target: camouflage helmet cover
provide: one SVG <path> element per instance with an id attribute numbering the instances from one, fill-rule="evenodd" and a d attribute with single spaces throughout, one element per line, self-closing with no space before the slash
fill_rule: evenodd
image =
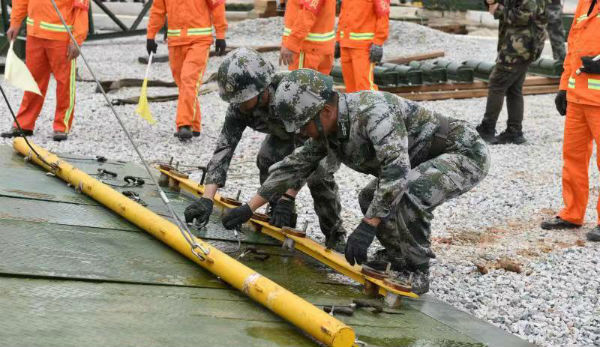
<path id="1" fill-rule="evenodd" d="M 225 101 L 230 103 L 237 104 L 244 102 L 256 96 L 266 89 L 270 84 L 275 71 L 274 66 L 269 62 L 263 59 L 261 55 L 254 50 L 246 48 L 238 48 L 227 54 L 220 66 L 217 73 L 217 78 L 219 89 L 219 95 Z"/>
<path id="2" fill-rule="evenodd" d="M 310 69 L 300 69 L 291 72 L 283 78 L 279 85 L 275 94 L 275 109 L 285 126 L 287 132 L 297 132 L 311 120 L 315 118 L 323 108 L 333 93 L 333 81 L 331 77 Z"/>

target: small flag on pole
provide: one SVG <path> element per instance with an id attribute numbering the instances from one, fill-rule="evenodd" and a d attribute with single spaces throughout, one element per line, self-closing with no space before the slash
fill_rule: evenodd
<path id="1" fill-rule="evenodd" d="M 150 124 L 152 125 L 156 123 L 156 121 L 151 114 L 147 98 L 147 85 L 150 66 L 152 62 L 153 54 L 152 52 L 149 58 L 145 76 L 142 86 L 137 106 L 135 112 L 144 119 Z"/>
<path id="2" fill-rule="evenodd" d="M 5 63 L 5 70 L 4 77 L 7 82 L 15 87 L 40 95 L 42 95 L 40 91 L 37 83 L 34 79 L 31 73 L 25 64 L 15 53 L 13 49 L 14 41 L 11 41 Z"/>

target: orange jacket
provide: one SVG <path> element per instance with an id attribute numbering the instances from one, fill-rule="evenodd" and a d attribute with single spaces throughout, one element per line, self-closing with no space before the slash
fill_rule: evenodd
<path id="1" fill-rule="evenodd" d="M 286 4 L 285 16 L 284 20 L 285 26 L 282 41 L 282 45 L 296 53 L 302 51 L 321 54 L 333 54 L 334 50 L 335 32 L 335 20 L 336 0 L 289 0 Z"/>
<path id="2" fill-rule="evenodd" d="M 188 44 L 193 42 L 204 41 L 212 42 L 212 27 L 214 26 L 216 38 L 224 40 L 227 28 L 227 22 L 225 16 L 225 0 L 154 0 L 151 10 L 147 30 L 147 38 L 154 39 L 159 30 L 163 27 L 166 19 L 168 16 L 168 30 L 167 34 L 169 46 L 183 45 Z"/>
<path id="3" fill-rule="evenodd" d="M 69 36 L 53 6 L 49 0 L 14 0 L 12 4 L 11 23 L 12 28 L 20 28 L 23 20 L 27 17 L 27 35 L 40 38 L 60 41 L 64 40 L 66 41 L 70 40 Z M 87 36 L 88 32 L 88 18 L 89 0 L 55 0 L 58 8 L 67 23 L 70 27 L 77 42 L 81 45 Z"/>
<path id="4" fill-rule="evenodd" d="M 567 90 L 567 98 L 569 102 L 591 105 L 600 106 L 600 75 L 584 73 L 577 75 L 576 70 L 582 66 L 581 56 L 590 56 L 594 57 L 600 54 L 600 41 L 599 37 L 600 29 L 600 4 L 596 4 L 592 12 L 588 15 L 592 0 L 579 0 L 578 6 L 575 13 L 574 19 L 568 39 L 568 51 L 564 63 L 564 71 L 562 75 L 560 86 L 560 90 Z"/>
<path id="5" fill-rule="evenodd" d="M 389 24 L 390 0 L 343 0 L 337 31 L 336 41 L 340 42 L 340 47 L 357 48 L 368 48 L 371 44 L 382 45 L 386 40 L 389 33 Z"/>

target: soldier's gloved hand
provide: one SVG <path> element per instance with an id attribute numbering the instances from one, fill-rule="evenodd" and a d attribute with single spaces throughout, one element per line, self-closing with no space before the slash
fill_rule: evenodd
<path id="1" fill-rule="evenodd" d="M 222 223 L 224 227 L 228 230 L 233 229 L 248 221 L 252 217 L 253 213 L 252 209 L 246 204 L 242 205 L 242 206 L 229 210 L 225 212 L 222 218 Z"/>
<path id="2" fill-rule="evenodd" d="M 376 234 L 376 227 L 369 224 L 362 220 L 361 222 L 351 235 L 348 237 L 345 250 L 345 257 L 350 265 L 354 265 L 356 263 L 361 264 L 367 261 L 367 250 L 373 241 Z"/>
<path id="3" fill-rule="evenodd" d="M 600 74 L 600 60 L 594 60 L 595 57 L 589 56 L 585 56 L 581 58 L 582 62 L 582 66 L 580 69 L 581 73 L 582 72 L 593 74 Z"/>
<path id="4" fill-rule="evenodd" d="M 154 39 L 147 39 L 147 44 L 146 46 L 148 54 L 149 55 L 152 53 L 156 54 L 158 45 Z"/>
<path id="5" fill-rule="evenodd" d="M 379 45 L 372 44 L 370 48 L 369 58 L 372 63 L 378 63 L 382 60 L 383 52 L 383 47 Z"/>
<path id="6" fill-rule="evenodd" d="M 185 219 L 186 223 L 192 223 L 196 219 L 198 223 L 203 226 L 206 225 L 212 212 L 213 208 L 213 200 L 206 198 L 202 197 L 191 204 L 185 209 L 184 214 Z"/>
<path id="7" fill-rule="evenodd" d="M 294 200 L 283 197 L 278 200 L 278 201 L 273 210 L 272 216 L 269 223 L 280 228 L 285 226 L 295 228 L 296 226 L 297 215 L 294 210 L 295 210 L 295 204 Z"/>
<path id="8" fill-rule="evenodd" d="M 334 55 L 334 59 L 337 59 L 341 57 L 341 52 L 340 43 L 338 42 L 335 43 Z"/>
<path id="9" fill-rule="evenodd" d="M 225 39 L 216 39 L 215 44 L 215 52 L 217 56 L 220 56 L 225 55 L 226 47 L 227 47 Z"/>
<path id="10" fill-rule="evenodd" d="M 566 90 L 558 90 L 560 91 L 556 94 L 555 101 L 556 108 L 558 112 L 561 116 L 565 116 L 566 115 L 567 107 L 567 94 Z"/>

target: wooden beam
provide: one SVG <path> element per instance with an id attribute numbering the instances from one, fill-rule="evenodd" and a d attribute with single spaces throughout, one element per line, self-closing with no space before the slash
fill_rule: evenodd
<path id="1" fill-rule="evenodd" d="M 387 63 L 402 64 L 406 64 L 412 61 L 418 61 L 437 58 L 444 57 L 446 52 L 442 51 L 434 51 L 432 52 L 409 56 L 392 58 L 385 61 L 383 62 Z"/>
<path id="2" fill-rule="evenodd" d="M 379 87 L 380 91 L 385 91 L 393 93 L 409 93 L 443 91 L 468 90 L 481 89 L 488 88 L 488 82 L 482 81 L 475 81 L 471 83 L 453 83 L 437 84 L 414 86 L 388 87 Z M 526 78 L 523 86 L 558 85 L 560 81 L 560 78 L 553 78 L 537 76 L 531 76 Z"/>
<path id="3" fill-rule="evenodd" d="M 482 89 L 461 90 L 447 91 L 439 91 L 416 93 L 396 93 L 398 96 L 415 101 L 431 101 L 436 100 L 459 99 L 486 97 L 488 94 L 488 88 Z M 523 95 L 550 94 L 558 92 L 558 85 L 554 84 L 550 85 L 543 85 L 523 86 Z"/>

